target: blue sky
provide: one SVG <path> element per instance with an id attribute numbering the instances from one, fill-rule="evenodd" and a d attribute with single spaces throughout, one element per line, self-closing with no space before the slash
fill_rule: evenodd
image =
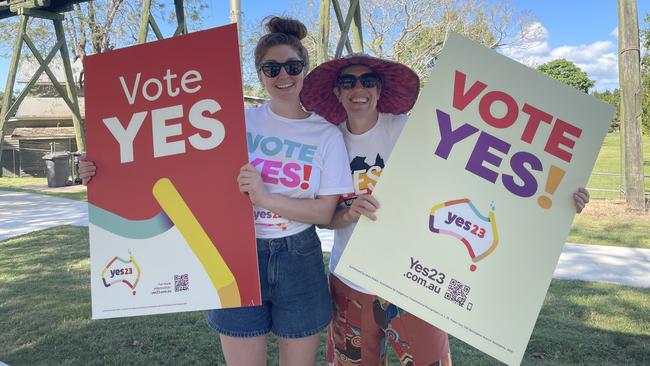
<path id="1" fill-rule="evenodd" d="M 511 4 L 521 11 L 527 11 L 539 21 L 533 25 L 539 36 L 525 48 L 500 50 L 501 52 L 521 62 L 534 66 L 558 58 L 566 58 L 580 66 L 596 84 L 596 89 L 601 91 L 618 87 L 617 54 L 617 1 L 613 0 L 511 0 Z M 304 2 L 297 0 L 240 0 L 245 23 L 256 21 L 267 15 L 287 12 Z M 205 28 L 229 23 L 229 10 L 230 2 L 226 0 L 208 0 L 210 7 L 207 12 Z M 0 59 L 0 88 L 4 88 L 8 66 L 8 59 Z M 650 12 L 650 0 L 637 0 L 640 23 L 644 14 Z"/>

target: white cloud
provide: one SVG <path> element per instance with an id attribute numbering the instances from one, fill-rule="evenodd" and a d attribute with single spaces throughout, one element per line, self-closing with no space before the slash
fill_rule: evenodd
<path id="1" fill-rule="evenodd" d="M 566 45 L 551 49 L 548 43 L 549 34 L 547 29 L 540 22 L 532 23 L 525 31 L 527 36 L 523 44 L 510 47 L 505 47 L 500 51 L 505 55 L 529 66 L 534 67 L 553 60 L 564 58 L 574 63 L 588 74 L 589 78 L 595 81 L 594 89 L 600 91 L 618 89 L 618 68 L 617 45 L 610 41 L 597 41 L 591 44 L 575 45 Z M 609 34 L 616 37 L 618 32 L 617 27 Z"/>
<path id="2" fill-rule="evenodd" d="M 610 33 L 610 36 L 612 36 L 616 38 L 618 38 L 618 27 L 614 28 Z"/>
<path id="3" fill-rule="evenodd" d="M 591 44 L 575 46 L 563 46 L 553 49 L 550 53 L 551 59 L 557 59 L 562 58 L 569 59 L 575 63 L 580 63 L 591 62 L 601 57 L 611 54 L 611 50 L 614 48 L 614 44 L 609 41 L 598 41 Z"/>

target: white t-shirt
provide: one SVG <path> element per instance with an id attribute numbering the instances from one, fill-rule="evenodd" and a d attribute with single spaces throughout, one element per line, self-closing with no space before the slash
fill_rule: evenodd
<path id="1" fill-rule="evenodd" d="M 274 113 L 268 103 L 258 107 L 245 110 L 248 152 L 249 161 L 261 174 L 266 187 L 272 193 L 277 193 L 287 197 L 313 199 L 318 196 L 344 194 L 352 191 L 345 146 L 340 132 L 337 127 L 316 114 L 312 114 L 304 119 L 293 119 L 285 118 Z M 299 233 L 312 225 L 286 219 L 264 208 L 255 206 L 254 211 L 256 237 L 265 239 L 284 237 Z"/>
<path id="2" fill-rule="evenodd" d="M 349 164 L 353 179 L 354 193 L 342 196 L 340 206 L 349 208 L 358 195 L 367 194 L 372 192 L 394 146 L 408 118 L 408 115 L 396 115 L 380 113 L 376 124 L 367 132 L 357 135 L 351 133 L 347 127 L 347 122 L 339 126 L 343 135 L 349 158 Z M 351 236 L 356 224 L 352 224 L 334 231 L 334 238 L 329 267 L 331 272 L 349 286 L 358 291 L 368 293 L 367 291 L 336 274 L 334 270 Z"/>

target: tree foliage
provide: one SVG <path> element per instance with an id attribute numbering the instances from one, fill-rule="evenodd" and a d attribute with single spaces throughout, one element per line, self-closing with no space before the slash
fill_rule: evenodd
<path id="1" fill-rule="evenodd" d="M 379 57 L 401 62 L 409 66 L 422 78 L 426 78 L 440 51 L 447 33 L 450 30 L 460 33 L 486 46 L 494 49 L 506 46 L 516 47 L 532 37 L 535 30 L 528 26 L 535 20 L 526 12 L 519 12 L 506 0 L 487 1 L 481 0 L 365 0 L 360 2 L 362 18 L 364 49 L 366 53 Z M 318 2 L 313 0 L 298 2 L 305 5 L 293 7 L 292 13 L 305 22 L 311 34 L 304 42 L 309 50 L 313 47 L 318 51 Z M 340 32 L 337 20 L 332 9 L 330 37 L 330 58 L 334 57 L 334 51 L 340 37 Z M 340 0 L 344 18 L 349 7 L 349 0 Z"/>
<path id="2" fill-rule="evenodd" d="M 572 62 L 565 59 L 559 59 L 540 65 L 537 69 L 541 72 L 559 81 L 575 88 L 585 93 L 588 93 L 589 89 L 595 85 L 595 81 L 589 79 L 587 74 L 578 67 Z"/>
<path id="3" fill-rule="evenodd" d="M 610 132 L 618 131 L 620 128 L 620 89 L 615 89 L 614 91 L 609 91 L 601 92 L 593 91 L 592 96 L 604 102 L 609 104 L 615 108 L 615 112 L 610 126 L 609 131 Z"/>
<path id="4" fill-rule="evenodd" d="M 452 31 L 459 33 L 487 47 L 494 49 L 508 45 L 515 46 L 531 36 L 527 31 L 533 19 L 526 13 L 520 13 L 506 0 L 487 3 L 481 0 L 370 0 L 363 3 L 365 48 L 376 56 L 391 59 L 408 65 L 422 77 L 427 76 L 442 48 L 447 32 Z"/>
<path id="5" fill-rule="evenodd" d="M 111 49 L 128 46 L 137 43 L 140 21 L 142 14 L 142 0 L 95 0 L 74 5 L 72 11 L 65 12 L 65 21 L 66 39 L 73 61 L 89 54 L 101 53 Z M 28 33 L 41 52 L 47 53 L 56 41 L 51 21 L 31 17 L 28 26 Z M 19 17 L 14 17 L 0 22 L 0 55 L 6 57 L 10 55 L 18 30 Z M 159 24 L 175 25 L 175 8 L 172 0 L 152 0 L 151 13 Z M 206 0 L 185 0 L 184 12 L 188 28 L 201 29 L 202 11 L 207 8 Z M 153 39 L 153 32 L 149 31 L 149 39 Z M 31 54 L 24 52 L 27 57 Z"/>
<path id="6" fill-rule="evenodd" d="M 642 104 L 642 126 L 644 134 L 650 135 L 650 12 L 644 16 L 644 27 L 640 29 L 640 38 L 642 49 L 646 50 L 644 55 L 642 55 L 641 64 L 642 92 L 643 93 Z M 615 89 L 614 91 L 596 92 L 591 93 L 593 96 L 615 107 L 615 114 L 610 127 L 610 132 L 620 129 L 620 89 Z"/>
<path id="7" fill-rule="evenodd" d="M 14 101 L 15 103 L 16 97 L 18 93 L 17 91 L 13 91 L 15 92 L 13 93 L 10 101 L 10 106 Z M 0 91 L 0 101 L 2 101 L 4 97 L 4 91 Z"/>

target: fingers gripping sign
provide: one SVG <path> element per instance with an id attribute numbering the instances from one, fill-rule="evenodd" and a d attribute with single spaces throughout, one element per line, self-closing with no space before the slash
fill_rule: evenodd
<path id="1" fill-rule="evenodd" d="M 361 195 L 357 197 L 349 208 L 346 214 L 348 220 L 352 222 L 357 222 L 362 215 L 368 217 L 371 221 L 376 221 L 377 217 L 375 213 L 380 206 L 378 201 L 370 195 Z"/>
<path id="2" fill-rule="evenodd" d="M 240 170 L 237 180 L 240 192 L 248 195 L 251 202 L 255 205 L 263 206 L 262 202 L 268 197 L 269 193 L 262 180 L 261 174 L 256 170 L 254 166 L 247 162 Z"/>
<path id="3" fill-rule="evenodd" d="M 82 179 L 82 183 L 86 186 L 95 174 L 96 168 L 94 162 L 86 160 L 85 156 L 80 156 L 79 163 L 79 175 Z"/>
<path id="4" fill-rule="evenodd" d="M 582 187 L 580 187 L 574 194 L 573 196 L 576 208 L 576 213 L 581 213 L 582 211 L 590 200 L 590 195 L 586 188 Z"/>

